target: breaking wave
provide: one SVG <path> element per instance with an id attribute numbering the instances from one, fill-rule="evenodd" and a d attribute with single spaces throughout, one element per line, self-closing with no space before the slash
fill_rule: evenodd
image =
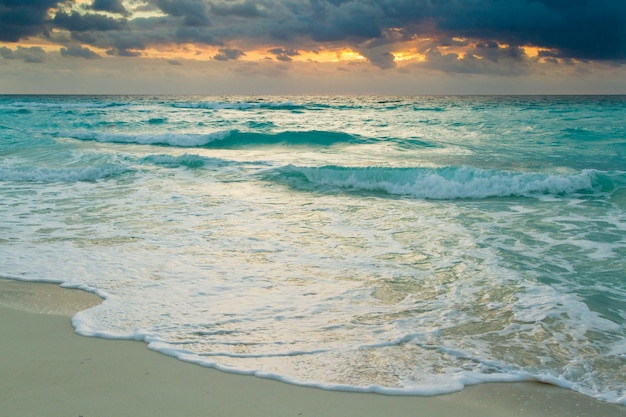
<path id="1" fill-rule="evenodd" d="M 154 145 L 163 145 L 181 147 L 197 147 L 204 146 L 212 142 L 221 140 L 230 134 L 230 130 L 196 134 L 192 133 L 181 134 L 177 133 L 160 133 L 156 134 L 148 133 L 135 134 L 129 133 L 116 133 L 85 131 L 61 132 L 56 135 L 60 137 L 67 137 L 80 140 L 114 143 Z"/>
<path id="2" fill-rule="evenodd" d="M 427 199 L 453 199 L 522 196 L 557 195 L 579 192 L 603 191 L 611 181 L 610 177 L 593 170 L 586 170 L 573 174 L 526 173 L 496 170 L 488 170 L 469 167 L 417 168 L 359 167 L 326 166 L 318 167 L 302 167 L 290 165 L 264 172 L 265 179 L 285 183 L 295 188 L 309 190 L 339 190 L 373 192 Z"/>
<path id="3" fill-rule="evenodd" d="M 206 133 L 160 133 L 156 134 L 148 133 L 139 134 L 98 132 L 86 131 L 61 132 L 56 135 L 81 140 L 114 143 L 155 145 L 162 145 L 180 147 L 202 147 L 223 149 L 273 145 L 327 146 L 344 143 L 366 143 L 367 139 L 359 136 L 340 132 L 326 131 L 288 131 L 268 134 L 264 133 L 244 132 L 237 130 L 225 130 Z"/>

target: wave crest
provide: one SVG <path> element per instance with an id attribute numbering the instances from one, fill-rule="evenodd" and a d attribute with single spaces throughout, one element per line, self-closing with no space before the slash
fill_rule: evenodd
<path id="1" fill-rule="evenodd" d="M 230 148 L 228 147 L 247 147 L 277 145 L 314 146 L 329 146 L 339 144 L 363 143 L 367 140 L 359 136 L 341 132 L 312 130 L 310 131 L 286 131 L 272 134 L 249 132 L 232 131 L 229 135 L 219 142 L 214 142 L 208 145 L 211 147 Z"/>
<path id="2" fill-rule="evenodd" d="M 320 167 L 301 167 L 289 165 L 266 173 L 266 179 L 282 182 L 296 188 L 305 189 L 336 189 L 371 192 L 381 192 L 386 194 L 428 199 L 443 199 L 480 198 L 514 196 L 556 195 L 587 191 L 593 191 L 597 174 L 592 170 L 585 170 L 575 174 L 565 175 L 538 173 L 524 173 L 507 171 L 479 169 L 470 167 L 417 168 L 359 167 L 324 166 Z"/>
<path id="3" fill-rule="evenodd" d="M 152 134 L 148 133 L 140 134 L 118 133 L 93 132 L 89 131 L 60 132 L 56 136 L 67 137 L 80 140 L 113 143 L 156 145 L 163 145 L 181 147 L 198 147 L 207 145 L 212 142 L 222 140 L 232 132 L 227 130 L 200 134 L 188 133 L 183 134 L 175 133 L 166 133 Z"/>
<path id="4" fill-rule="evenodd" d="M 238 130 L 225 130 L 207 133 L 177 133 L 139 134 L 117 133 L 84 131 L 60 132 L 57 136 L 89 141 L 131 144 L 162 145 L 180 147 L 197 147 L 218 148 L 222 149 L 261 146 L 276 145 L 323 146 L 345 143 L 363 143 L 368 140 L 359 136 L 341 132 L 325 131 L 287 131 L 275 133 L 242 132 Z"/>

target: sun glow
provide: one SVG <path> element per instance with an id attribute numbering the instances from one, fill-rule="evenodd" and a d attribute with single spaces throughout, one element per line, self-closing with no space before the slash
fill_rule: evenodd
<path id="1" fill-rule="evenodd" d="M 246 62 L 257 62 L 271 60 L 277 60 L 299 62 L 336 63 L 350 61 L 366 61 L 365 57 L 358 52 L 349 48 L 339 49 L 294 50 L 287 54 L 281 54 L 273 51 L 282 49 L 280 47 L 270 45 L 262 47 L 257 47 L 253 49 L 241 49 L 242 54 L 236 60 Z M 143 58 L 174 60 L 205 61 L 215 60 L 222 50 L 226 49 L 241 50 L 234 45 L 227 47 L 201 46 L 193 44 L 184 44 L 178 45 L 172 44 L 167 46 L 162 45 L 150 47 L 139 51 Z M 414 52 L 402 52 L 399 59 L 424 59 L 424 57 Z"/>
<path id="2" fill-rule="evenodd" d="M 356 61 L 367 60 L 364 56 L 357 52 L 350 49 L 345 49 L 336 52 L 337 60 L 338 61 Z"/>
<path id="3" fill-rule="evenodd" d="M 427 60 L 426 55 L 415 51 L 397 51 L 393 53 L 394 57 L 394 61 L 398 62 L 407 61 L 414 61 L 423 62 Z"/>

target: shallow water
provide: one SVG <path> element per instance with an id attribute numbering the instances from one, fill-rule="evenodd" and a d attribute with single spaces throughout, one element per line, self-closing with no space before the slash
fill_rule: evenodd
<path id="1" fill-rule="evenodd" d="M 0 96 L 0 276 L 25 280 L 48 280 L 94 291 L 107 299 L 103 304 L 77 314 L 73 321 L 80 334 L 146 340 L 152 348 L 187 360 L 232 371 L 251 373 L 308 385 L 401 394 L 430 394 L 454 391 L 478 382 L 535 379 L 563 386 L 603 400 L 626 404 L 626 122 L 626 97 L 228 97 Z"/>

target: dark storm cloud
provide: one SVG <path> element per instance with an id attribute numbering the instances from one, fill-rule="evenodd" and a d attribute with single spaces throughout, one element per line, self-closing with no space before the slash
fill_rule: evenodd
<path id="1" fill-rule="evenodd" d="M 268 53 L 275 55 L 275 58 L 280 61 L 287 62 L 288 62 L 292 61 L 292 57 L 300 55 L 299 51 L 292 49 L 278 48 L 275 48 L 268 50 Z"/>
<path id="2" fill-rule="evenodd" d="M 397 29 L 408 39 L 412 35 L 435 36 L 449 39 L 453 37 L 464 37 L 485 41 L 495 41 L 510 45 L 530 45 L 558 50 L 560 56 L 584 59 L 626 59 L 626 1 L 611 0 L 453 0 L 311 0 L 310 25 L 312 38 L 322 41 L 356 38 L 367 39 L 380 38 L 384 31 L 391 28 Z"/>
<path id="3" fill-rule="evenodd" d="M 545 48 L 543 59 L 613 60 L 626 61 L 626 1 L 620 0 L 256 0 L 145 0 L 141 1 L 95 0 L 82 6 L 74 0 L 0 0 L 0 41 L 15 41 L 44 33 L 50 40 L 59 35 L 49 30 L 55 28 L 68 30 L 72 40 L 106 49 L 117 55 L 135 55 L 146 46 L 171 43 L 193 43 L 220 46 L 254 47 L 271 44 L 290 50 L 314 49 L 313 42 L 347 46 L 359 52 L 379 68 L 392 68 L 396 64 L 391 53 L 398 41 L 421 41 L 419 53 L 428 54 L 443 65 L 450 63 L 437 57 L 438 48 L 445 46 L 461 46 L 474 48 L 461 63 L 467 63 L 472 71 L 481 67 L 474 59 L 481 59 L 493 63 L 522 63 L 529 60 L 519 47 L 526 46 Z M 132 7 L 160 11 L 164 16 L 131 19 L 129 13 Z M 292 57 L 288 54 L 274 54 L 277 59 L 287 61 Z M 228 54 L 219 53 L 216 59 L 231 59 Z M 107 13 L 116 13 L 120 18 L 113 18 Z"/>
<path id="4" fill-rule="evenodd" d="M 87 31 L 83 32 L 72 32 L 72 41 L 93 46 L 106 50 L 107 55 L 113 56 L 134 57 L 141 55 L 140 51 L 144 50 L 146 47 L 143 37 L 129 31 L 92 32 Z"/>
<path id="5" fill-rule="evenodd" d="M 171 16 L 183 18 L 183 24 L 186 26 L 206 26 L 210 24 L 209 15 L 210 9 L 208 4 L 203 0 L 150 0 L 151 3 L 159 8 L 162 12 Z"/>
<path id="6" fill-rule="evenodd" d="M 187 16 L 193 8 L 195 16 L 213 17 L 212 40 L 247 38 L 278 40 L 297 48 L 297 40 L 305 38 L 322 43 L 343 41 L 357 45 L 362 42 L 385 44 L 398 39 L 387 38 L 391 30 L 406 41 L 414 36 L 436 38 L 441 46 L 456 42 L 453 38 L 468 38 L 476 42 L 496 42 L 517 47 L 530 45 L 555 50 L 558 57 L 565 58 L 612 60 L 626 60 L 626 2 L 614 0 L 398 0 L 285 0 L 273 2 L 186 0 L 170 13 L 175 16 Z M 372 61 L 383 67 L 391 66 L 390 56 L 383 51 L 370 52 Z M 164 0 L 153 0 L 164 12 L 169 13 Z M 367 57 L 368 51 L 361 51 Z M 484 48 L 485 54 L 491 51 Z"/>
<path id="7" fill-rule="evenodd" d="M 101 58 L 101 56 L 87 48 L 79 46 L 69 46 L 65 48 L 61 48 L 59 52 L 62 56 L 69 57 L 78 57 L 86 59 L 96 59 Z"/>
<path id="8" fill-rule="evenodd" d="M 216 2 L 211 5 L 211 13 L 216 16 L 235 16 L 249 18 L 259 17 L 264 14 L 258 3 L 251 0 L 247 0 L 241 3 L 223 2 Z"/>
<path id="9" fill-rule="evenodd" d="M 128 15 L 128 12 L 122 3 L 122 0 L 94 0 L 93 5 L 92 3 L 91 9 L 95 11 L 103 11 L 123 15 Z"/>
<path id="10" fill-rule="evenodd" d="M 583 59 L 626 59 L 626 2 L 615 0 L 467 0 L 312 0 L 310 9 L 305 17 L 309 25 L 311 38 L 320 41 L 327 41 L 349 39 L 378 39 L 390 28 L 398 29 L 407 39 L 414 35 L 446 38 L 464 37 L 482 41 L 496 41 L 510 45 L 530 45 L 558 50 L 560 56 Z"/>
<path id="11" fill-rule="evenodd" d="M 442 54 L 438 49 L 429 50 L 426 54 L 427 60 L 418 66 L 435 69 L 448 73 L 471 74 L 483 74 L 504 75 L 508 76 L 526 74 L 529 70 L 529 59 L 522 49 L 514 46 L 500 47 L 494 43 L 479 43 L 471 49 L 462 57 L 455 53 Z"/>
<path id="12" fill-rule="evenodd" d="M 311 14 L 308 20 L 312 38 L 321 42 L 342 40 L 351 38 L 362 39 L 379 38 L 382 34 L 381 29 L 387 20 L 382 9 L 376 2 L 363 0 L 337 1 L 330 2 L 325 0 L 311 0 Z"/>
<path id="13" fill-rule="evenodd" d="M 57 0 L 32 0 L 28 1 L 22 0 L 0 0 L 0 41 L 16 42 L 23 38 L 40 34 L 48 28 L 48 11 L 63 1 Z"/>
<path id="14" fill-rule="evenodd" d="M 66 29 L 72 32 L 95 31 L 104 31 L 121 30 L 127 28 L 126 20 L 122 19 L 115 19 L 110 17 L 97 14 L 88 14 L 82 15 L 77 12 L 73 12 L 70 14 L 63 12 L 58 12 L 53 19 L 54 26 L 61 28 Z"/>
<path id="15" fill-rule="evenodd" d="M 127 33 L 117 33 L 110 37 L 113 44 L 113 47 L 107 51 L 107 55 L 115 55 L 125 57 L 136 57 L 141 55 L 140 51 L 146 48 L 144 41 L 140 38 Z"/>
<path id="16" fill-rule="evenodd" d="M 507 1 L 487 0 L 471 3 L 458 0 L 434 2 L 429 12 L 439 29 L 454 36 L 464 36 L 481 39 L 492 39 L 512 45 L 530 45 L 557 49 L 560 56 L 583 59 L 626 59 L 626 2 L 613 0 L 511 0 Z"/>
<path id="17" fill-rule="evenodd" d="M 371 48 L 362 48 L 358 51 L 362 55 L 371 63 L 379 68 L 384 69 L 394 68 L 396 65 L 394 56 L 391 52 L 383 50 Z"/>
<path id="18" fill-rule="evenodd" d="M 222 48 L 224 49 L 219 49 L 218 54 L 214 55 L 213 59 L 220 61 L 236 60 L 245 55 L 243 51 L 236 49 Z"/>
<path id="19" fill-rule="evenodd" d="M 215 45 L 221 43 L 214 36 L 212 31 L 208 29 L 200 27 L 191 27 L 183 26 L 185 27 L 180 27 L 173 33 L 172 40 L 177 43 L 184 43 L 188 42 L 193 43 L 198 43 L 211 45 Z"/>
<path id="20" fill-rule="evenodd" d="M 493 62 L 497 62 L 503 59 L 509 59 L 515 61 L 523 61 L 526 57 L 525 51 L 517 46 L 500 47 L 496 42 L 480 42 L 474 46 L 473 54 Z"/>

